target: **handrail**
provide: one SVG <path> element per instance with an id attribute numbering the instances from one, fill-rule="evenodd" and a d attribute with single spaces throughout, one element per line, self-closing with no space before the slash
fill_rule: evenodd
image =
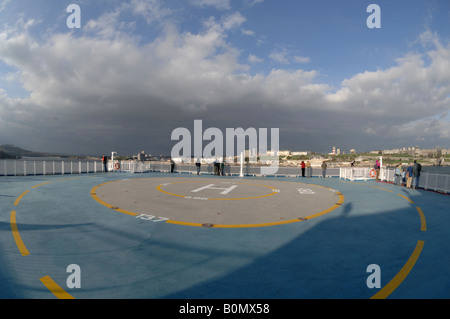
<path id="1" fill-rule="evenodd" d="M 99 173 L 104 172 L 104 164 L 100 161 L 78 160 L 0 160 L 0 176 L 58 175 L 73 174 Z M 171 167 L 170 163 L 160 162 L 143 162 L 130 160 L 126 161 L 119 161 L 115 160 L 108 162 L 107 170 L 111 172 L 134 173 L 157 172 L 171 172 Z M 370 176 L 370 167 L 334 167 L 326 169 L 326 177 L 336 177 L 343 179 L 352 181 L 361 180 L 370 180 L 375 179 Z M 446 193 L 450 193 L 450 175 L 445 174 L 422 172 L 419 181 L 419 188 Z M 278 177 L 301 177 L 302 173 L 299 167 L 280 166 L 277 173 L 269 176 Z M 395 176 L 395 172 L 394 168 L 383 168 L 380 169 L 379 180 L 387 182 L 394 182 Z M 178 173 L 193 174 L 197 174 L 197 167 L 192 164 L 176 164 L 174 172 Z M 245 176 L 262 176 L 260 166 L 252 165 L 244 165 L 243 172 Z M 225 164 L 224 171 L 224 175 L 240 176 L 240 169 L 239 165 L 231 165 Z M 202 164 L 200 174 L 207 174 L 211 175 L 215 174 L 213 164 Z M 312 168 L 312 177 L 322 177 L 322 169 L 318 168 Z M 119 169 L 114 166 L 117 162 Z"/>

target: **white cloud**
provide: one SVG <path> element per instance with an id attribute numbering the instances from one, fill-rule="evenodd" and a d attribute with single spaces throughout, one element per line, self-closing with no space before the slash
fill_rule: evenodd
<path id="1" fill-rule="evenodd" d="M 290 60 L 289 62 L 288 53 L 285 51 L 272 51 L 274 52 L 270 53 L 269 58 L 276 62 L 284 64 L 289 64 Z"/>
<path id="2" fill-rule="evenodd" d="M 132 14 L 143 16 L 146 20 L 148 24 L 157 21 L 163 21 L 164 19 L 172 14 L 172 10 L 162 6 L 159 0 L 132 0 L 127 7 L 131 8 Z"/>
<path id="3" fill-rule="evenodd" d="M 198 6 L 202 7 L 209 6 L 215 7 L 216 9 L 223 10 L 229 9 L 231 8 L 230 4 L 230 0 L 189 0 L 192 4 Z"/>
<path id="4" fill-rule="evenodd" d="M 301 63 L 307 63 L 311 61 L 310 57 L 296 56 L 293 57 L 294 62 Z"/>
<path id="5" fill-rule="evenodd" d="M 239 27 L 246 21 L 246 19 L 241 13 L 237 12 L 230 15 L 227 15 L 224 19 L 222 24 L 224 29 L 227 30 Z"/>
<path id="6" fill-rule="evenodd" d="M 0 1 L 0 12 L 2 12 L 11 1 L 12 0 L 4 0 Z"/>
<path id="7" fill-rule="evenodd" d="M 296 63 L 301 63 L 301 64 L 310 62 L 311 61 L 310 57 L 300 56 L 296 56 L 298 55 L 291 56 L 291 54 L 287 48 L 283 46 L 278 46 L 277 48 L 270 53 L 269 58 L 278 63 L 285 64 L 289 64 L 293 62 Z"/>
<path id="8" fill-rule="evenodd" d="M 250 54 L 248 58 L 248 62 L 252 63 L 256 63 L 263 62 L 263 59 L 260 58 L 255 55 L 251 54 Z"/>
<path id="9" fill-rule="evenodd" d="M 12 143 L 16 140 L 27 141 L 41 149 L 51 141 L 55 148 L 65 152 L 72 151 L 93 152 L 107 146 L 107 151 L 118 145 L 125 146 L 123 152 L 138 151 L 148 143 L 156 148 L 170 148 L 170 132 L 178 126 L 188 127 L 194 119 L 202 119 L 207 126 L 220 125 L 227 127 L 278 127 L 282 132 L 304 132 L 304 141 L 296 134 L 280 136 L 294 146 L 303 141 L 312 145 L 325 141 L 329 143 L 344 136 L 371 137 L 378 141 L 407 140 L 416 133 L 429 140 L 449 141 L 449 124 L 446 115 L 450 109 L 450 46 L 431 41 L 435 45 L 426 53 L 431 63 L 425 64 L 423 55 L 409 53 L 397 61 L 397 65 L 387 69 L 356 74 L 342 82 L 341 87 L 333 91 L 327 84 L 317 83 L 318 71 L 274 69 L 267 75 L 248 75 L 248 66 L 239 65 L 239 51 L 227 42 L 227 30 L 240 27 L 246 19 L 238 13 L 230 15 L 219 23 L 214 19 L 206 21 L 204 30 L 198 33 L 181 32 L 171 25 L 166 26 L 163 33 L 152 42 L 142 46 L 132 37 L 127 37 L 127 27 L 120 24 L 120 11 L 113 11 L 87 23 L 85 33 L 77 36 L 71 33 L 58 34 L 42 39 L 33 38 L 25 27 L 0 31 L 0 59 L 17 69 L 13 79 L 21 82 L 25 89 L 31 92 L 29 97 L 12 99 L 0 89 L 0 135 Z M 304 63 L 310 60 L 305 57 L 290 58 L 287 50 L 280 48 L 269 56 L 281 63 L 289 63 L 291 59 Z M 255 55 L 248 55 L 248 62 L 253 63 L 263 61 Z M 145 14 L 146 7 L 135 9 Z M 424 34 L 422 38 L 438 39 Z M 92 145 L 89 150 L 84 149 L 85 145 Z"/>
<path id="10" fill-rule="evenodd" d="M 255 34 L 255 32 L 251 30 L 241 29 L 242 34 L 252 36 L 256 35 Z"/>

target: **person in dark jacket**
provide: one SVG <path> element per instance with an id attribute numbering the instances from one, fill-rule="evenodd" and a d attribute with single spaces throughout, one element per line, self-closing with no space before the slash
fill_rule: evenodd
<path id="1" fill-rule="evenodd" d="M 411 188 L 412 179 L 413 171 L 411 163 L 406 170 L 406 186 L 407 188 Z"/>
<path id="2" fill-rule="evenodd" d="M 197 171 L 197 175 L 201 174 L 200 173 L 201 168 L 201 164 L 200 159 L 197 159 L 196 165 Z"/>
<path id="3" fill-rule="evenodd" d="M 102 156 L 102 162 L 104 167 L 104 171 L 106 172 L 108 171 L 107 166 L 108 159 L 107 156 L 106 157 L 104 153 Z"/>
<path id="4" fill-rule="evenodd" d="M 418 187 L 419 183 L 420 173 L 422 168 L 420 163 L 417 163 L 416 159 L 415 161 L 414 159 L 414 164 L 412 168 L 413 181 L 412 182 L 412 188 L 416 189 Z"/>

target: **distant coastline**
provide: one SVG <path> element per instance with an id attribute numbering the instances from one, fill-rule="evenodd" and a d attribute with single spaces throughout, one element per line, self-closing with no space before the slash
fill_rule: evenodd
<path id="1" fill-rule="evenodd" d="M 327 154 L 321 155 L 317 154 L 313 155 L 289 156 L 280 156 L 279 166 L 289 166 L 294 167 L 299 166 L 302 161 L 310 161 L 313 167 L 320 167 L 322 162 L 325 161 L 328 163 L 328 167 L 350 167 L 353 161 L 356 167 L 372 167 L 376 159 L 382 158 L 384 167 L 394 167 L 401 162 L 404 165 L 410 164 L 415 160 L 421 163 L 424 169 L 435 168 L 433 170 L 450 172 L 450 155 L 445 155 L 438 158 L 421 156 L 417 158 L 407 154 L 392 155 L 386 154 L 370 154 L 361 154 L 331 155 Z M 39 152 L 26 150 L 11 144 L 0 145 L 0 160 L 12 160 L 16 159 L 29 160 L 100 160 L 100 157 L 83 155 L 54 154 L 46 152 Z M 163 157 L 158 160 L 165 161 L 170 159 L 170 157 Z M 118 157 L 119 161 L 122 158 Z"/>
<path id="2" fill-rule="evenodd" d="M 45 152 L 39 152 L 26 150 L 11 144 L 6 144 L 4 145 L 0 145 L 0 159 L 19 159 L 27 157 L 32 158 L 58 158 L 62 159 L 66 158 L 75 159 L 88 159 L 94 157 L 87 156 L 60 154 L 56 154 Z"/>

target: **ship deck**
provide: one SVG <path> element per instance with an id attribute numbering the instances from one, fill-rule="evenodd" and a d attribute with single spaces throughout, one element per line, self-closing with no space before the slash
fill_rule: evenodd
<path id="1" fill-rule="evenodd" d="M 0 265 L 0 299 L 52 299 L 56 298 L 99 299 L 357 299 L 381 298 L 404 299 L 450 298 L 450 279 L 447 268 L 450 263 L 449 196 L 428 191 L 408 189 L 400 186 L 372 181 L 351 182 L 333 178 L 274 178 L 212 176 L 160 173 L 129 174 L 123 173 L 99 173 L 77 175 L 0 177 Z M 80 271 L 72 271 L 70 265 L 77 265 Z M 68 282 L 80 284 L 75 287 Z"/>

